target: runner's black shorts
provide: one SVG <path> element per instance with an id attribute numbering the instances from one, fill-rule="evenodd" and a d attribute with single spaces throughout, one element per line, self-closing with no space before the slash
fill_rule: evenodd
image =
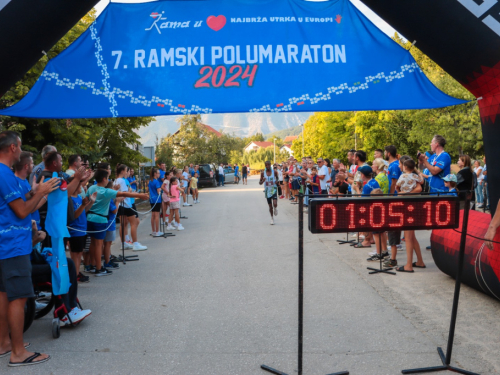
<path id="1" fill-rule="evenodd" d="M 150 204 L 152 208 L 152 212 L 160 212 L 161 207 L 161 203 L 150 203 Z"/>
<path id="2" fill-rule="evenodd" d="M 389 245 L 391 246 L 395 246 L 400 244 L 401 242 L 400 237 L 401 239 L 401 231 L 389 231 L 388 233 L 388 237 Z"/>
<path id="3" fill-rule="evenodd" d="M 274 195 L 269 198 L 266 197 L 268 204 L 272 204 L 272 200 L 277 200 L 277 193 L 274 194 Z"/>

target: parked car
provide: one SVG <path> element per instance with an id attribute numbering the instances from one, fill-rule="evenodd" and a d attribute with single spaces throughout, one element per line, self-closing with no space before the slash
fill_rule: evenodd
<path id="1" fill-rule="evenodd" d="M 200 172 L 198 183 L 199 186 L 204 186 L 217 187 L 216 170 L 216 165 L 214 164 L 209 163 L 205 164 L 200 164 L 199 167 L 199 174 Z"/>
<path id="2" fill-rule="evenodd" d="M 234 169 L 231 168 L 233 167 L 226 167 L 224 168 L 225 178 L 225 184 L 230 183 L 235 183 L 234 173 L 235 173 Z"/>

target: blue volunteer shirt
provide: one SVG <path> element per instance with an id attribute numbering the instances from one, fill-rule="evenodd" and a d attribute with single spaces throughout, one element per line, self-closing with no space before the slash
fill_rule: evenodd
<path id="1" fill-rule="evenodd" d="M 112 200 L 110 201 L 109 212 L 108 228 L 107 231 L 110 232 L 115 231 L 116 229 L 116 220 L 115 222 L 116 217 L 116 213 L 113 213 L 117 208 L 115 203 L 114 200 Z"/>
<path id="2" fill-rule="evenodd" d="M 7 165 L 0 163 L 0 174 L 2 177 L 2 182 L 0 185 L 0 259 L 6 259 L 30 254 L 32 249 L 31 236 L 32 238 L 31 214 L 23 219 L 19 219 L 9 205 L 9 203 L 19 199 L 26 201 L 21 184 L 15 175 Z"/>
<path id="3" fill-rule="evenodd" d="M 137 185 L 135 176 L 131 176 L 133 177 L 128 177 L 127 180 L 130 184 L 131 188 L 135 191 L 137 191 Z"/>
<path id="4" fill-rule="evenodd" d="M 195 173 L 195 172 L 194 168 L 189 168 L 189 172 L 192 177 L 194 177 Z"/>
<path id="5" fill-rule="evenodd" d="M 22 187 L 24 196 L 32 190 L 32 188 L 30 184 L 26 179 L 22 179 L 16 176 L 16 177 L 19 181 L 21 186 Z M 38 229 L 40 229 L 41 228 L 39 211 L 37 210 L 31 213 L 31 220 L 35 220 Z"/>
<path id="6" fill-rule="evenodd" d="M 157 191 L 157 189 L 161 188 L 161 184 L 158 180 L 152 179 L 154 180 L 150 180 L 149 185 L 149 189 L 150 203 L 161 203 L 161 199 L 159 199 L 159 195 Z"/>
<path id="7" fill-rule="evenodd" d="M 398 180 L 402 173 L 399 167 L 399 160 L 395 160 L 389 164 L 387 175 L 389 179 L 389 191 L 390 191 L 392 183 L 393 178 L 394 179 Z M 395 189 L 394 191 L 394 195 L 397 195 L 397 191 Z"/>
<path id="8" fill-rule="evenodd" d="M 237 176 L 238 176 L 239 168 L 239 166 L 237 166 L 235 167 L 235 171 L 234 175 Z"/>
<path id="9" fill-rule="evenodd" d="M 375 179 L 370 179 L 364 186 L 362 192 L 363 195 L 370 195 L 373 190 L 376 189 L 380 189 L 380 185 L 379 184 Z"/>
<path id="10" fill-rule="evenodd" d="M 80 214 L 81 215 L 68 225 L 71 228 L 68 228 L 70 233 L 71 237 L 80 237 L 86 235 L 87 225 L 87 221 L 86 214 L 85 210 Z M 73 204 L 75 212 L 82 204 L 82 198 L 79 196 L 75 197 L 71 197 Z"/>
<path id="11" fill-rule="evenodd" d="M 442 171 L 436 175 L 431 175 L 428 180 L 430 188 L 430 192 L 447 192 L 448 190 L 444 184 L 443 178 L 449 174 L 450 174 L 451 158 L 449 154 L 444 151 L 440 155 L 434 154 L 427 160 L 431 165 L 439 167 Z"/>
<path id="12" fill-rule="evenodd" d="M 160 181 L 160 184 L 162 182 L 165 176 L 165 170 L 164 172 L 161 168 L 159 171 L 160 172 L 160 176 L 158 180 Z"/>
<path id="13" fill-rule="evenodd" d="M 129 178 L 125 179 L 124 178 L 125 184 L 126 182 L 127 187 L 132 188 L 130 183 L 128 179 Z M 135 198 L 128 198 L 131 206 L 135 203 Z"/>

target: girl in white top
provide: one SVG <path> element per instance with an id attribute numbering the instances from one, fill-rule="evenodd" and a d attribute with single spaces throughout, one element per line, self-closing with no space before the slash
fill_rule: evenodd
<path id="1" fill-rule="evenodd" d="M 484 177 L 483 172 L 483 168 L 481 165 L 479 160 L 475 160 L 477 161 L 474 161 L 474 168 L 473 170 L 477 177 L 477 186 L 475 191 L 477 206 L 479 208 L 483 207 L 484 203 L 483 190 L 483 183 Z"/>
<path id="2" fill-rule="evenodd" d="M 133 244 L 131 245 L 126 242 L 125 238 L 121 238 L 123 245 L 125 249 L 131 249 L 135 251 L 147 250 L 147 247 L 140 244 L 137 240 L 137 229 L 140 222 L 136 214 L 132 209 L 130 199 L 126 198 L 123 203 L 123 206 L 120 205 L 118 213 L 119 217 L 124 219 L 122 225 L 127 226 L 127 223 L 130 224 L 131 230 L 131 235 Z M 118 191 L 128 192 L 129 188 L 124 180 L 129 176 L 129 169 L 125 164 L 121 164 L 117 166 L 116 173 L 117 178 L 114 185 L 119 187 Z M 120 236 L 122 236 L 122 232 L 120 229 Z"/>

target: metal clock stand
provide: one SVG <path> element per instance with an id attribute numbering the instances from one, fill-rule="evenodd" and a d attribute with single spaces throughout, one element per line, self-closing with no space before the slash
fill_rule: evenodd
<path id="1" fill-rule="evenodd" d="M 298 253 L 299 257 L 298 284 L 298 371 L 298 375 L 303 375 L 303 245 L 304 241 L 303 234 L 303 218 L 304 214 L 303 209 L 303 201 L 304 197 L 303 193 L 298 195 L 299 203 L 298 201 L 299 225 L 299 244 Z M 261 369 L 276 375 L 287 375 L 287 374 L 266 365 L 261 365 Z M 330 375 L 349 375 L 348 370 L 329 374 Z"/>
<path id="2" fill-rule="evenodd" d="M 445 371 L 447 370 L 462 374 L 471 375 L 479 375 L 479 374 L 451 366 L 451 357 L 452 353 L 455 329 L 461 285 L 461 278 L 463 269 L 468 222 L 470 206 L 471 195 L 469 192 L 467 195 L 463 218 L 459 255 L 454 295 L 450 325 L 446 356 L 445 356 L 441 347 L 436 348 L 442 362 L 442 366 L 437 366 L 431 367 L 402 370 L 402 374 L 412 374 Z"/>

